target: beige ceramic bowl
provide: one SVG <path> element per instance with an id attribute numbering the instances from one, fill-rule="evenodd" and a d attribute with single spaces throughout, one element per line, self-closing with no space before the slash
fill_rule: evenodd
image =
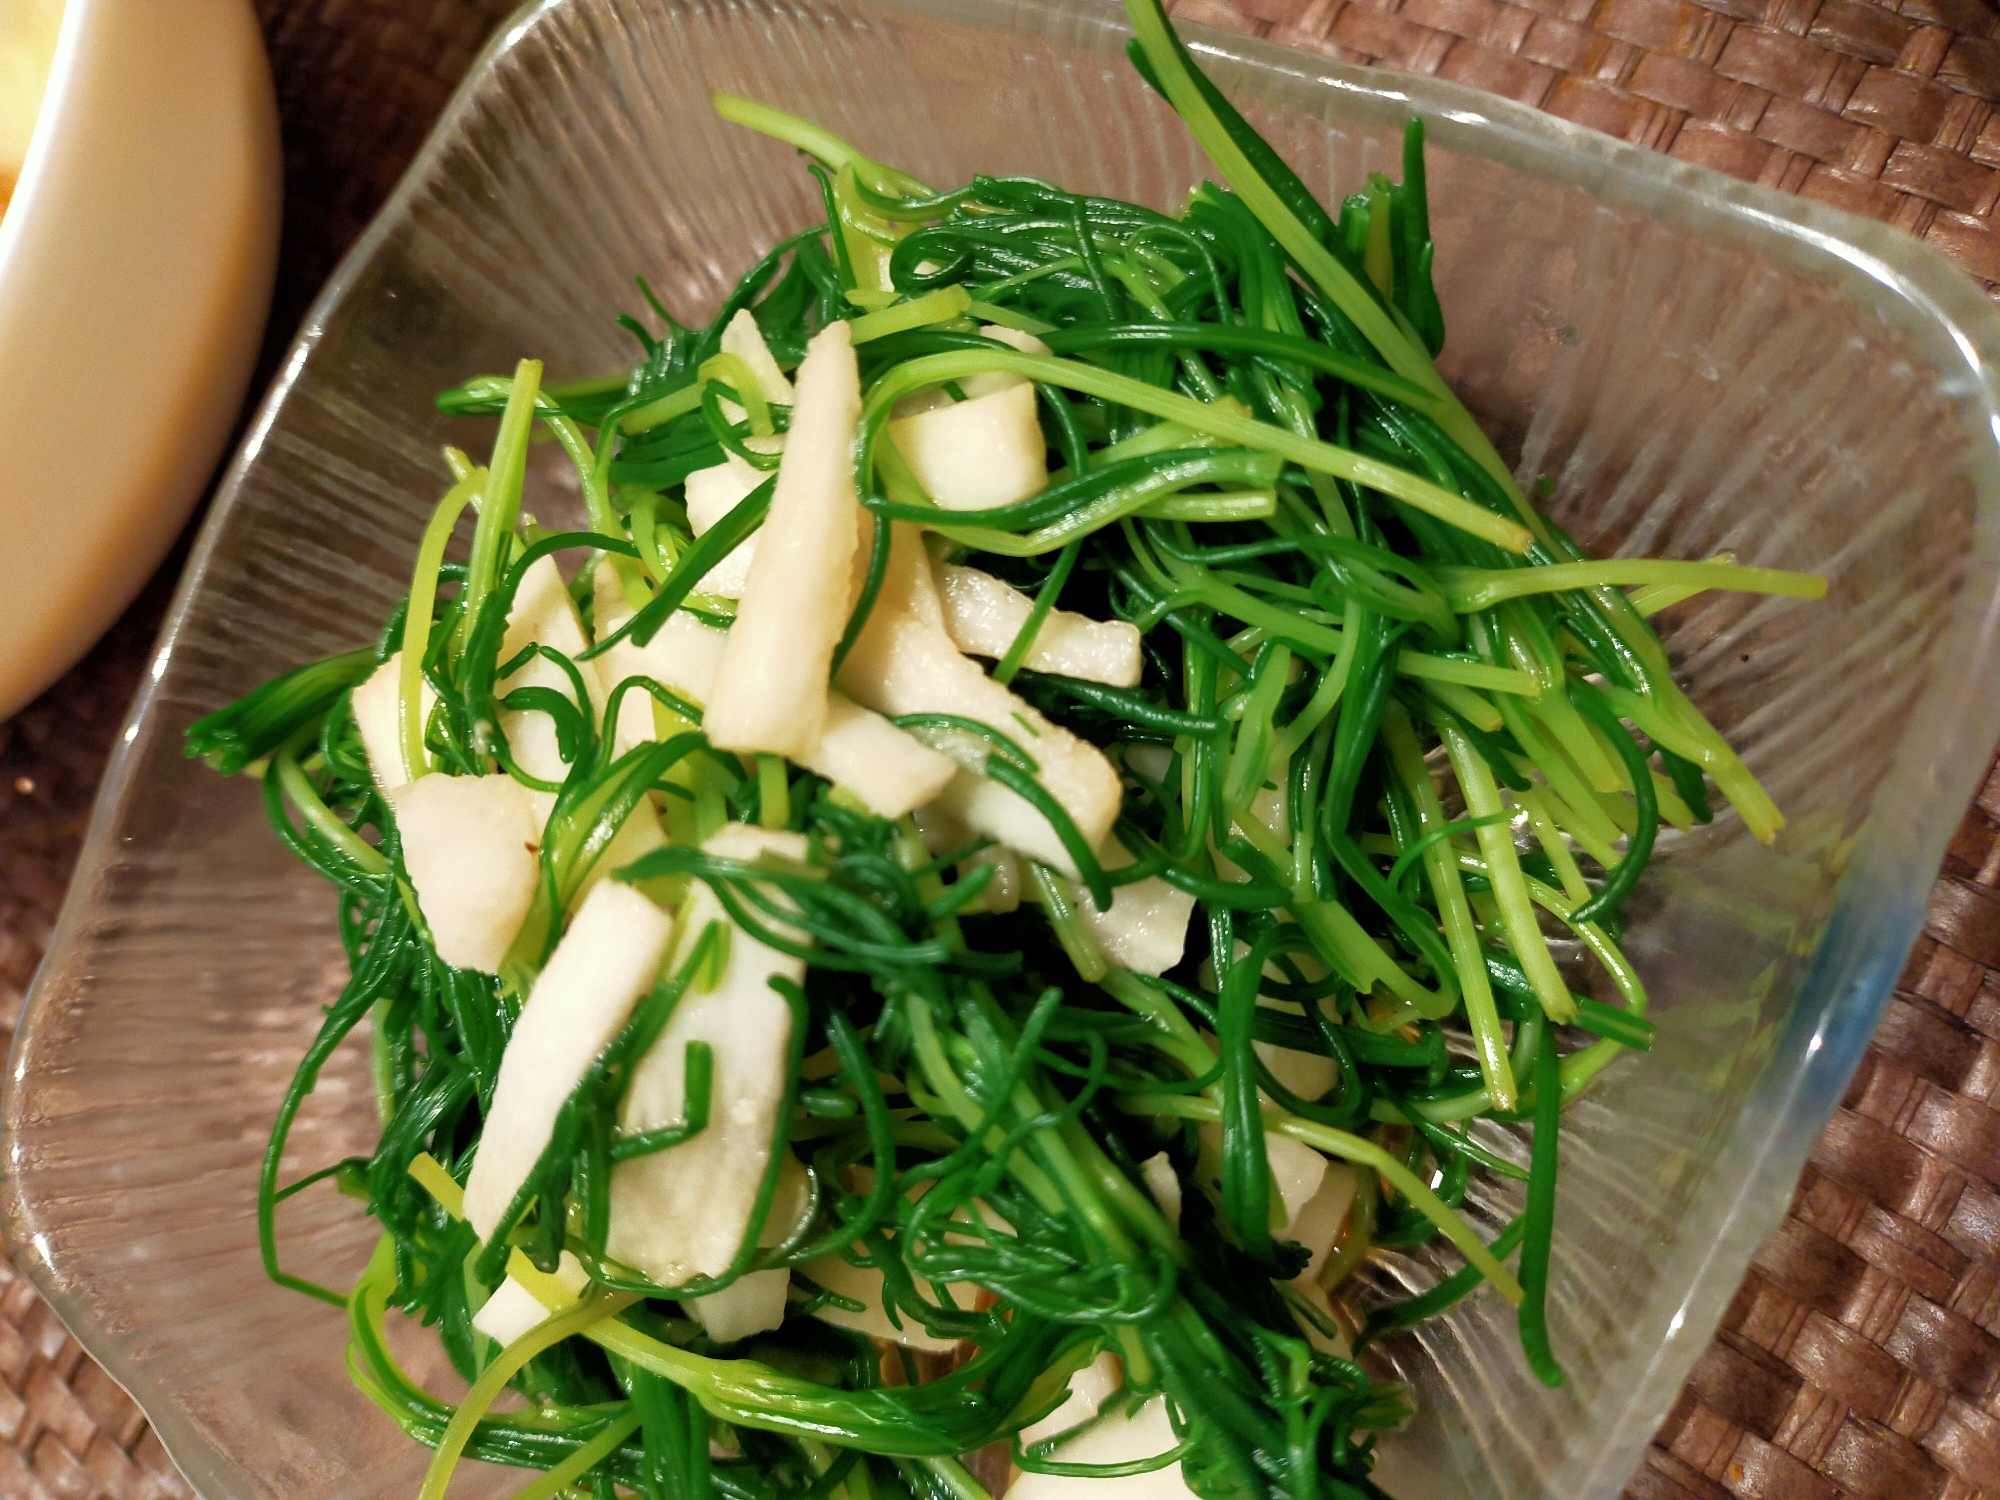
<path id="1" fill-rule="evenodd" d="M 0 720 L 18 709 L 71 665 L 128 603 L 184 523 L 228 435 L 258 346 L 276 260 L 280 159 L 271 79 L 250 0 L 68 0 L 33 142 L 0 229 L 0 409 L 5 415 L 0 480 Z"/>

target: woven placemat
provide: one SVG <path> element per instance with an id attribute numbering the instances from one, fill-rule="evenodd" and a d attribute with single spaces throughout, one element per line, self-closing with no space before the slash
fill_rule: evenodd
<path id="1" fill-rule="evenodd" d="M 1765 1245 L 1625 1500 L 2000 1500 L 2000 768 L 1960 827 L 1933 896 L 1930 921 L 1853 1086 L 1806 1168 L 1786 1221 Z M 1460 80 L 1690 161 L 1877 217 L 1920 235 L 1991 287 L 1999 282 L 2000 16 L 1991 0 L 1524 0 L 1181 0 L 1176 15 L 1332 55 Z M 326 276 L 396 180 L 481 42 L 514 0 L 257 0 L 276 77 L 285 138 L 286 224 L 265 374 Z M 104 642 L 45 696 L 0 727 L 0 1029 L 10 1034 L 56 915 L 109 748 L 148 654 L 183 554 L 178 551 Z M 148 1500 L 192 1494 L 128 1397 L 85 1357 L 26 1281 L 0 1260 L 0 1500 Z"/>

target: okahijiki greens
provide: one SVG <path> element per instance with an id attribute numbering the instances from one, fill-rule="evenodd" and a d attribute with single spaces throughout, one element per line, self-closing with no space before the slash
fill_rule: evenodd
<path id="1" fill-rule="evenodd" d="M 1362 1361 L 1367 1347 L 1475 1292 L 1517 1304 L 1525 1376 L 1562 1379 L 1544 1316 L 1563 1106 L 1653 1034 L 1619 924 L 1660 828 L 1709 821 L 1713 793 L 1765 841 L 1781 814 L 1677 685 L 1647 615 L 1709 588 L 1817 596 L 1820 580 L 1711 561 L 1592 561 L 1530 500 L 1431 363 L 1446 335 L 1434 289 L 1421 122 L 1409 122 L 1400 183 L 1375 174 L 1329 212 L 1194 67 L 1152 0 L 1131 0 L 1134 64 L 1189 125 L 1233 190 L 1205 184 L 1174 214 L 1016 177 L 935 189 L 768 105 L 718 96 L 724 117 L 799 147 L 827 216 L 771 249 L 703 327 L 682 326 L 654 297 L 629 371 L 548 385 L 535 361 L 443 394 L 441 409 L 498 421 L 484 465 L 456 451 L 404 602 L 367 648 L 300 668 L 193 726 L 188 751 L 260 783 L 278 837 L 333 884 L 352 971 L 283 1102 L 266 1157 L 259 1225 L 270 1275 L 347 1310 L 353 1378 L 434 1458 L 422 1500 L 437 1500 L 464 1456 L 543 1471 L 521 1496 L 631 1493 L 658 1500 L 979 1500 L 1005 1479 L 1034 1500 L 1136 1473 L 1206 1500 L 1355 1500 L 1408 1398 Z M 332 1052 L 367 1021 L 383 1124 L 374 1154 L 281 1183 L 288 1129 Z M 351 1291 L 314 1286 L 279 1267 L 273 1223 L 281 1200 L 329 1177 L 381 1223 L 380 1250 Z M 522 511 L 528 445 L 541 435 L 573 461 L 588 520 L 551 534 Z M 1366 1257 L 1439 1240 L 1465 1267 L 1414 1301 L 1351 1292 Z M 389 1313 L 431 1324 L 471 1391 L 454 1406 L 417 1387 L 389 1352 Z M 1490 1244 L 1457 1212 L 1475 1175 L 1518 1180 L 1519 1216 Z M 1527 1124 L 1523 1152 L 1474 1121 Z"/>

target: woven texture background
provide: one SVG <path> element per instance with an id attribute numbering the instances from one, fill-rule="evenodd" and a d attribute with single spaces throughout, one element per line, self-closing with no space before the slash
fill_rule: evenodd
<path id="1" fill-rule="evenodd" d="M 1256 0 L 1186 0 L 1174 13 L 1340 57 L 1449 78 L 1519 100 L 1630 142 L 1880 219 L 1925 238 L 1990 286 L 2000 280 L 2000 241 L 1992 217 L 2000 194 L 2000 14 L 1990 0 L 1700 0 Z"/>
<path id="2" fill-rule="evenodd" d="M 2000 1500 L 2000 769 L 1966 815 L 1933 895 L 1930 920 L 1859 1075 L 1803 1175 L 1787 1220 L 1765 1245 L 1625 1500 Z M 1176 15 L 1339 57 L 1458 79 L 1672 155 L 1881 218 L 1925 238 L 1992 288 L 2000 279 L 2000 14 L 1991 0 L 1523 0 L 1181 0 Z M 285 138 L 286 227 L 264 371 L 267 375 L 319 286 L 396 180 L 478 47 L 514 0 L 258 0 L 276 78 Z M 59 906 L 110 746 L 143 667 L 183 555 L 179 550 L 101 645 L 43 698 L 0 727 L 0 1031 L 10 1034 Z M 87 1359 L 23 1278 L 0 1260 L 0 1500 L 160 1500 L 191 1495 L 131 1401 Z"/>

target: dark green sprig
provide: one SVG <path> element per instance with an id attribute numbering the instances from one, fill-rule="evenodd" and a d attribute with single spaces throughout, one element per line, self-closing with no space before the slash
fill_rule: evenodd
<path id="1" fill-rule="evenodd" d="M 1059 1442 L 1019 1450 L 1024 1469 L 1105 1477 L 1175 1464 L 1202 1500 L 1374 1500 L 1373 1443 L 1408 1414 L 1404 1392 L 1347 1358 L 1325 1302 L 1374 1250 L 1413 1250 L 1446 1236 L 1472 1263 L 1425 1294 L 1370 1313 L 1355 1348 L 1415 1325 L 1490 1281 L 1514 1296 L 1530 1368 L 1560 1380 L 1547 1324 L 1560 1107 L 1616 1056 L 1651 1046 L 1643 989 L 1616 948 L 1623 911 L 1651 859 L 1659 813 L 1650 755 L 1696 818 L 1708 818 L 1707 774 L 1762 837 L 1777 813 L 1674 686 L 1657 638 L 1615 587 L 1517 588 L 1514 570 L 1582 560 L 1573 541 L 1530 507 L 1428 362 L 1442 344 L 1419 121 L 1406 128 L 1402 182 L 1374 176 L 1331 215 L 1198 69 L 1148 0 L 1133 0 L 1135 63 L 1180 108 L 1233 187 L 1201 186 L 1178 215 L 1008 177 L 937 193 L 805 123 L 738 99 L 718 107 L 805 150 L 827 218 L 771 249 L 702 327 L 683 327 L 640 282 L 651 320 L 621 319 L 643 352 L 628 371 L 545 386 L 482 377 L 440 397 L 442 411 L 504 418 L 470 565 L 440 564 L 370 647 L 297 670 L 192 727 L 187 750 L 226 771 L 256 771 L 278 837 L 335 885 L 352 974 L 286 1094 L 260 1182 L 259 1236 L 271 1276 L 348 1309 L 355 1378 L 419 1442 L 445 1444 L 455 1414 L 409 1382 L 388 1351 L 389 1310 L 430 1323 L 468 1381 L 498 1355 L 472 1321 L 509 1267 L 582 1264 L 595 1286 L 566 1333 L 512 1374 L 529 1412 L 455 1419 L 465 1454 L 665 1500 L 984 1500 L 956 1457 L 1045 1415 L 1097 1351 L 1122 1356 L 1129 1402 L 1164 1393 L 1177 1439 L 1167 1452 L 1105 1466 L 1069 1463 Z M 893 721 L 947 747 L 1049 825 L 1091 901 L 1040 871 L 1041 910 L 1013 907 L 1020 872 L 988 832 L 882 819 L 804 767 L 718 754 L 698 731 L 704 706 L 649 675 L 601 679 L 613 643 L 651 644 L 677 609 L 728 622 L 695 587 L 766 522 L 773 480 L 697 537 L 685 507 L 688 476 L 728 460 L 777 467 L 729 402 L 785 433 L 791 412 L 715 375 L 725 327 L 746 310 L 782 368 L 833 320 L 907 308 L 855 329 L 871 424 L 855 444 L 863 526 L 837 672 L 883 598 L 895 528 L 916 523 L 1033 599 L 993 677 L 1120 771 L 1119 848 L 1094 847 L 1057 774 L 1070 751 L 1025 711 L 998 724 L 928 705 Z M 724 1275 L 656 1286 L 605 1255 L 617 1172 L 712 1140 L 732 1087 L 727 1041 L 685 1043 L 683 1119 L 629 1136 L 617 1124 L 633 1069 L 738 942 L 802 964 L 804 982 L 772 981 L 790 1016 L 783 1093 L 743 1237 Z M 485 1244 L 454 1216 L 517 1014 L 582 893 L 633 821 L 662 823 L 665 844 L 608 873 L 670 905 L 701 883 L 721 908 L 566 1097 L 539 1161 Z M 421 774 L 508 775 L 546 797 L 535 901 L 499 977 L 441 963 L 348 693 L 423 626 Z M 954 401 L 1005 360 L 980 325 L 1032 330 L 1064 363 L 1029 367 L 1052 482 L 1007 506 L 946 510 L 894 463 L 892 380 L 914 359 L 955 358 Z M 368 1017 L 384 1124 L 374 1154 L 277 1184 L 291 1125 L 329 1056 Z M 540 557 L 587 548 L 639 608 L 575 653 L 535 641 L 501 658 L 522 577 Z M 386 1238 L 347 1298 L 278 1267 L 278 1206 L 322 1181 L 365 1196 Z M 1332 1244 L 1283 1219 L 1269 1166 L 1273 1130 L 1350 1162 L 1354 1204 Z M 1132 626 L 1142 665 L 1109 684 L 1025 667 L 1055 610 Z M 539 421 L 576 464 L 593 529 L 548 536 L 515 524 L 529 426 Z M 839 1310 L 970 1344 L 972 1358 L 939 1378 L 888 1385 L 877 1345 L 822 1320 Z M 784 1269 L 797 1274 L 780 1324 L 722 1348 L 690 1301 Z M 1203 919 L 1167 974 L 1137 975 L 1116 964 L 1118 923 L 1190 897 Z M 1539 910 L 1575 929 L 1622 1003 L 1573 994 L 1541 935 Z M 803 858 L 726 859 L 702 845 L 730 817 L 803 836 Z M 1478 1173 L 1527 1207 L 1490 1248 L 1455 1216 Z M 1448 523 L 1492 514 L 1534 534 L 1525 557 Z M 631 747 L 626 707 L 650 698 L 680 731 Z M 1526 1170 L 1471 1122 L 1533 1122 Z M 544 720 L 559 768 L 508 741 L 522 715 Z M 773 1222 L 790 1161 L 806 1180 L 797 1222 Z M 831 1291 L 833 1261 L 876 1286 L 873 1302 Z M 1152 1195 L 1163 1166 L 1180 1192 L 1178 1228 Z M 1522 854 L 1508 824 L 1532 810 L 1537 843 Z M 1521 1246 L 1519 1287 L 1496 1259 Z"/>

